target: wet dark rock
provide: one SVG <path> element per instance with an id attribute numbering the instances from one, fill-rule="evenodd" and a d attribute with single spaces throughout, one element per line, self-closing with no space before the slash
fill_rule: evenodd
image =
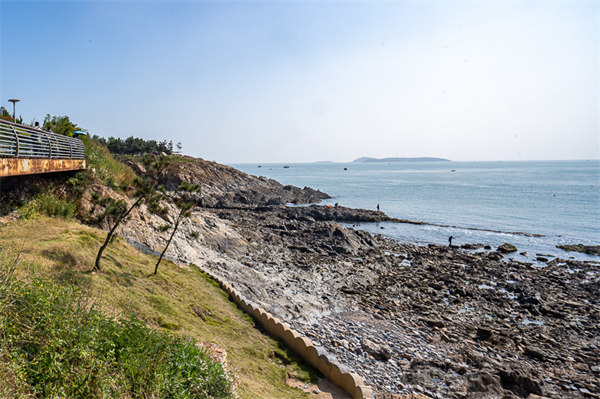
<path id="1" fill-rule="evenodd" d="M 503 254 L 498 252 L 493 252 L 488 255 L 488 259 L 494 261 L 498 261 L 502 259 L 503 258 Z"/>
<path id="2" fill-rule="evenodd" d="M 493 331 L 491 329 L 482 327 L 478 327 L 477 330 L 477 336 L 482 339 L 485 340 L 489 339 L 492 335 Z"/>
<path id="3" fill-rule="evenodd" d="M 476 250 L 484 247 L 484 244 L 476 243 L 478 244 L 471 244 L 467 243 L 460 246 L 461 249 Z"/>
<path id="4" fill-rule="evenodd" d="M 505 254 L 511 253 L 513 252 L 517 252 L 517 247 L 509 243 L 504 243 L 498 247 L 498 252 Z"/>
<path id="5" fill-rule="evenodd" d="M 557 248 L 559 248 L 569 252 L 580 252 L 592 255 L 596 255 L 600 256 L 600 245 L 592 246 L 588 246 L 581 244 L 572 244 L 570 245 L 557 245 Z"/>

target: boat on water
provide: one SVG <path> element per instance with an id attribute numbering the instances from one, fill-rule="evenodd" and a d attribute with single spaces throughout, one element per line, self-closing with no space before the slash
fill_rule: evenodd
<path id="1" fill-rule="evenodd" d="M 286 165 L 282 168 L 287 168 L 285 169 L 289 168 L 289 165 Z"/>

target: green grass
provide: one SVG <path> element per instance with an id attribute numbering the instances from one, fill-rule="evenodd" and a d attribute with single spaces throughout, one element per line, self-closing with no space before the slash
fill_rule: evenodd
<path id="1" fill-rule="evenodd" d="M 17 248 L 21 251 L 21 262 L 15 273 L 20 279 L 41 278 L 66 288 L 75 287 L 85 298 L 92 298 L 96 312 L 116 320 L 138 319 L 153 330 L 193 342 L 212 342 L 227 351 L 229 370 L 236 375 L 239 396 L 243 398 L 308 398 L 307 394 L 286 384 L 286 379 L 291 378 L 302 381 L 315 381 L 318 373 L 284 348 L 280 343 L 256 329 L 253 320 L 236 306 L 212 279 L 195 267 L 181 267 L 169 261 L 165 261 L 158 276 L 152 275 L 156 257 L 141 254 L 127 244 L 125 240 L 118 238 L 105 250 L 102 273 L 90 274 L 96 253 L 106 233 L 68 220 L 40 216 L 33 219 L 23 219 L 3 225 L 0 232 L 0 247 Z"/>
<path id="2" fill-rule="evenodd" d="M 187 339 L 150 328 L 135 318 L 112 320 L 96 310 L 91 300 L 72 285 L 61 286 L 45 277 L 17 279 L 14 272 L 19 263 L 16 256 L 11 259 L 0 259 L 0 371 L 3 377 L 0 392 L 1 397 L 27 397 L 62 398 L 66 397 L 113 398 L 167 397 L 172 398 L 233 398 L 234 386 L 232 378 L 219 363 L 211 359 L 208 353 Z"/>

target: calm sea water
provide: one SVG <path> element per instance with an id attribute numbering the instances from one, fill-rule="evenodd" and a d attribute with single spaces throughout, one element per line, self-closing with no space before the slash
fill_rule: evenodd
<path id="1" fill-rule="evenodd" d="M 480 243 L 495 245 L 509 242 L 528 253 L 528 257 L 514 256 L 519 260 L 534 259 L 536 253 L 600 261 L 600 257 L 565 252 L 556 248 L 557 244 L 573 244 L 600 245 L 600 160 L 585 161 L 468 162 L 410 163 L 328 163 L 290 164 L 288 169 L 281 164 L 235 164 L 231 166 L 250 174 L 271 178 L 283 183 L 301 187 L 308 186 L 325 192 L 334 197 L 324 203 L 359 208 L 376 209 L 377 203 L 385 213 L 393 217 L 436 224 L 459 226 L 455 228 L 390 223 L 362 224 L 360 228 L 418 244 L 437 243 L 446 245 L 449 235 L 455 237 L 453 244 Z M 509 233 L 520 232 L 545 235 L 543 237 L 528 237 Z M 498 230 L 506 233 L 470 230 L 465 228 Z"/>

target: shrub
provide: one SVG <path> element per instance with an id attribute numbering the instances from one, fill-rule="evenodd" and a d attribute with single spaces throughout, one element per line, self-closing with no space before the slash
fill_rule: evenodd
<path id="1" fill-rule="evenodd" d="M 39 214 L 43 214 L 52 217 L 60 217 L 68 219 L 73 218 L 76 208 L 76 202 L 60 198 L 51 192 L 45 192 L 35 196 L 34 199 L 22 206 L 19 210 L 20 216 L 24 218 L 32 218 Z"/>
<path id="2" fill-rule="evenodd" d="M 76 207 L 76 203 L 68 200 L 59 198 L 51 193 L 46 192 L 46 193 L 41 194 L 37 197 L 38 207 L 39 211 L 51 217 L 61 217 L 69 219 L 73 217 Z"/>

